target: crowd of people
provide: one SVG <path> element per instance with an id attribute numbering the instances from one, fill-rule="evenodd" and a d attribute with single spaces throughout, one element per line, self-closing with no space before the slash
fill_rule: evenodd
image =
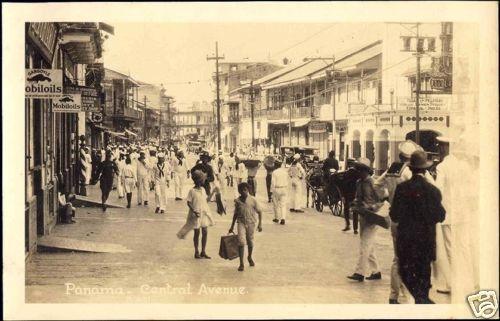
<path id="1" fill-rule="evenodd" d="M 129 145 L 111 145 L 103 152 L 104 158 L 100 160 L 97 154 L 92 155 L 91 183 L 99 181 L 102 194 L 102 210 L 106 211 L 109 194 L 115 185 L 120 198 L 127 198 L 127 208 L 131 207 L 132 193 L 137 192 L 137 206 L 148 206 L 150 191 L 154 191 L 156 214 L 164 214 L 168 204 L 167 189 L 173 182 L 176 202 L 184 199 L 183 191 L 187 179 L 192 178 L 194 185 L 187 194 L 188 215 L 185 224 L 176 235 L 183 240 L 192 229 L 195 259 L 211 259 L 206 250 L 209 227 L 215 224 L 208 203 L 216 196 L 218 214 L 226 214 L 226 205 L 222 195 L 226 188 L 237 188 L 238 196 L 234 201 L 234 213 L 229 232 L 233 234 L 236 222 L 239 243 L 240 271 L 244 271 L 244 248 L 248 247 L 248 263 L 253 266 L 254 231 L 262 231 L 262 206 L 256 198 L 257 184 L 255 177 L 262 164 L 266 171 L 267 201 L 272 204 L 274 224 L 285 225 L 288 212 L 303 213 L 300 203 L 306 170 L 302 155 L 294 154 L 288 167 L 285 159 L 269 155 L 263 161 L 250 159 L 243 160 L 233 153 L 228 156 L 214 155 L 201 151 L 195 164 L 190 164 L 182 151 L 175 148 L 162 148 L 148 144 L 133 144 Z M 450 293 L 450 275 L 452 219 L 449 212 L 451 193 L 449 179 L 461 161 L 449 155 L 449 138 L 439 137 L 441 160 L 433 177 L 428 170 L 432 165 L 423 149 L 412 141 L 405 141 L 398 146 L 400 161 L 392 164 L 388 170 L 379 176 L 375 176 L 370 159 L 360 158 L 350 164 L 349 169 L 357 173 L 352 203 L 346 204 L 344 213 L 346 224 L 343 232 L 350 231 L 350 216 L 353 221 L 354 233 L 360 235 L 359 257 L 354 273 L 347 278 L 358 282 L 380 280 L 382 276 L 376 254 L 376 238 L 379 227 L 390 228 L 394 247 L 394 258 L 391 266 L 389 303 L 411 302 L 409 293 L 416 303 L 433 303 L 429 296 L 431 285 L 431 273 L 438 276 L 438 293 Z M 313 158 L 313 163 L 321 165 L 324 183 L 328 188 L 330 176 L 340 170 L 333 150 L 321 164 L 317 156 Z M 389 216 L 382 216 L 378 213 L 386 200 L 390 205 Z M 444 253 L 435 254 L 438 247 L 444 249 Z M 201 234 L 201 252 L 198 246 Z"/>

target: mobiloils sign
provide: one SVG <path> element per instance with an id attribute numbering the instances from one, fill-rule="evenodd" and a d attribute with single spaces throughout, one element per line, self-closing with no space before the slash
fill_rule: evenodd
<path id="1" fill-rule="evenodd" d="M 82 111 L 81 99 L 81 95 L 79 94 L 65 94 L 59 98 L 55 99 L 52 100 L 52 108 L 53 112 L 78 112 Z"/>
<path id="2" fill-rule="evenodd" d="M 58 69 L 26 69 L 25 74 L 25 98 L 60 98 L 63 93 L 62 70 Z"/>

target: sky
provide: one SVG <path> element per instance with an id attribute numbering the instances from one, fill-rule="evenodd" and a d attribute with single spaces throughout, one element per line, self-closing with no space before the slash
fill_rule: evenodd
<path id="1" fill-rule="evenodd" d="M 330 58 L 334 54 L 380 39 L 383 25 L 379 23 L 169 23 L 112 23 L 115 29 L 115 34 L 110 36 L 104 43 L 103 61 L 106 67 L 127 74 L 137 80 L 158 85 L 163 84 L 168 94 L 174 96 L 177 105 L 189 105 L 194 101 L 211 101 L 213 97 L 213 90 L 210 78 L 215 69 L 215 60 L 206 61 L 207 55 L 211 56 L 215 55 L 215 42 L 218 41 L 220 55 L 224 55 L 226 61 L 242 60 L 246 58 L 252 61 L 264 61 L 273 60 L 280 64 L 285 56 L 293 63 L 298 63 L 305 57 L 321 56 Z"/>

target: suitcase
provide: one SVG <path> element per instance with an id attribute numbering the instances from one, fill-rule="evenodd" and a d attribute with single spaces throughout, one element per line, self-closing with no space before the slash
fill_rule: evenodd
<path id="1" fill-rule="evenodd" d="M 230 235 L 224 236 L 221 236 L 220 248 L 219 251 L 219 256 L 224 259 L 228 260 L 232 260 L 238 257 L 239 257 L 239 249 L 238 251 L 239 245 L 238 236 L 234 234 Z"/>

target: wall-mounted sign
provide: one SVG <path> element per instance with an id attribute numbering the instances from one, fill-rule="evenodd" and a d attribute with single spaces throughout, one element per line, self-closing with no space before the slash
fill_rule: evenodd
<path id="1" fill-rule="evenodd" d="M 68 94 L 81 94 L 81 102 L 82 106 L 81 111 L 100 112 L 100 98 L 97 89 L 90 87 L 71 85 L 69 85 L 64 87 L 64 92 Z"/>
<path id="2" fill-rule="evenodd" d="M 428 98 L 424 97 L 420 97 L 419 101 L 420 103 L 419 109 L 422 110 L 435 111 L 448 110 L 450 102 L 450 98 L 441 95 L 440 97 L 430 97 Z M 402 97 L 404 98 L 398 98 L 398 109 L 409 110 L 416 110 L 416 99 L 414 98 Z"/>
<path id="3" fill-rule="evenodd" d="M 309 133 L 314 134 L 319 133 L 323 133 L 327 131 L 327 123 L 321 122 L 311 122 L 309 125 Z"/>
<path id="4" fill-rule="evenodd" d="M 63 93 L 62 70 L 58 69 L 26 69 L 25 74 L 25 98 L 45 98 L 49 99 L 54 98 L 60 98 Z"/>
<path id="5" fill-rule="evenodd" d="M 392 117 L 390 116 L 379 116 L 377 119 L 377 124 L 380 125 L 387 125 L 392 123 Z"/>
<path id="6" fill-rule="evenodd" d="M 91 118 L 92 122 L 97 123 L 101 123 L 103 119 L 103 116 L 101 112 L 92 112 L 91 114 Z"/>
<path id="7" fill-rule="evenodd" d="M 53 112 L 80 112 L 81 110 L 81 95 L 79 94 L 64 94 L 63 96 L 57 99 L 53 99 L 52 102 L 52 108 Z"/>

